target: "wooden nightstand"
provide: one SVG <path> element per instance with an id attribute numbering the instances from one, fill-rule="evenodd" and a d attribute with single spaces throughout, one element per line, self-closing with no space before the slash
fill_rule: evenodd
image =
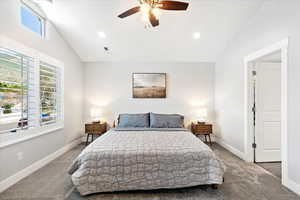
<path id="1" fill-rule="evenodd" d="M 98 135 L 99 136 L 103 134 L 107 131 L 107 123 L 88 123 L 86 124 L 85 125 L 85 132 L 87 135 L 86 145 L 87 145 L 89 141 L 89 137 L 91 134 L 92 138 L 92 143 L 94 139 L 94 135 Z"/>
<path id="2" fill-rule="evenodd" d="M 210 147 L 212 144 L 210 134 L 214 133 L 213 132 L 213 129 L 212 124 L 197 123 L 196 125 L 196 123 L 192 123 L 191 128 L 192 133 L 196 135 L 196 136 L 200 135 L 204 135 L 205 137 L 205 142 L 207 142 L 207 135 L 209 139 Z"/>

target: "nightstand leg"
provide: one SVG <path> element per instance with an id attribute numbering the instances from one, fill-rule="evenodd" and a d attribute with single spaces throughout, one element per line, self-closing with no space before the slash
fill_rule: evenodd
<path id="1" fill-rule="evenodd" d="M 87 147 L 88 143 L 88 142 L 90 134 L 87 134 L 86 145 Z"/>
<path id="2" fill-rule="evenodd" d="M 212 146 L 212 144 L 210 134 L 208 135 L 209 139 L 210 146 Z"/>
<path id="3" fill-rule="evenodd" d="M 207 135 L 205 133 L 204 137 L 205 135 L 205 143 L 207 143 Z"/>
<path id="4" fill-rule="evenodd" d="M 92 134 L 92 143 L 94 140 L 94 134 Z"/>

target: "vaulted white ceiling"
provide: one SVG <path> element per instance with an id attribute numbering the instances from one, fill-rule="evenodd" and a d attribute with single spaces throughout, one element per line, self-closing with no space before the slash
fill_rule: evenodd
<path id="1" fill-rule="evenodd" d="M 116 16 L 126 10 L 138 4 L 138 0 L 54 0 L 54 4 L 44 3 L 39 4 L 51 21 L 52 21 L 68 43 L 77 53 L 83 61 L 130 61 L 173 62 L 215 62 L 217 58 L 237 32 L 242 29 L 245 24 L 256 11 L 261 4 L 263 0 L 182 0 L 191 3 L 187 12 L 175 11 L 163 11 L 160 21 L 160 26 L 156 28 L 145 29 L 139 13 L 124 19 L 120 19 Z M 193 32 L 200 32 L 202 37 L 196 41 L 193 37 Z M 103 31 L 107 37 L 103 39 L 98 36 L 98 31 Z M 110 49 L 109 53 L 104 51 L 104 45 Z"/>

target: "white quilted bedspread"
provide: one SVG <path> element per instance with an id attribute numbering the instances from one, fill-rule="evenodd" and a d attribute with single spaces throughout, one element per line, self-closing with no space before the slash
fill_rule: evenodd
<path id="1" fill-rule="evenodd" d="M 222 162 L 216 156 L 210 148 L 188 131 L 121 131 L 111 130 L 86 147 L 74 161 L 70 167 L 69 172 L 72 176 L 73 183 L 77 188 L 81 195 L 85 195 L 93 193 L 134 190 L 146 190 L 166 188 L 177 188 L 208 184 L 222 184 L 225 168 Z"/>

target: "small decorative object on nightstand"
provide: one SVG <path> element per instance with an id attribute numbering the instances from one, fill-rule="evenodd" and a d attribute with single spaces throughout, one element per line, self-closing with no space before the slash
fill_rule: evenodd
<path id="1" fill-rule="evenodd" d="M 85 124 L 85 132 L 87 135 L 86 145 L 87 145 L 89 141 L 89 137 L 91 134 L 92 138 L 92 142 L 94 139 L 94 135 L 100 136 L 100 135 L 104 134 L 107 130 L 107 123 L 103 122 L 105 123 L 100 123 L 92 122 L 94 123 L 89 123 Z"/>
<path id="2" fill-rule="evenodd" d="M 207 135 L 209 139 L 210 146 L 212 146 L 212 144 L 210 134 L 214 133 L 213 132 L 212 130 L 213 130 L 212 124 L 200 123 L 192 123 L 191 128 L 192 133 L 197 136 L 200 135 L 204 135 L 205 139 L 205 142 L 207 142 Z"/>

